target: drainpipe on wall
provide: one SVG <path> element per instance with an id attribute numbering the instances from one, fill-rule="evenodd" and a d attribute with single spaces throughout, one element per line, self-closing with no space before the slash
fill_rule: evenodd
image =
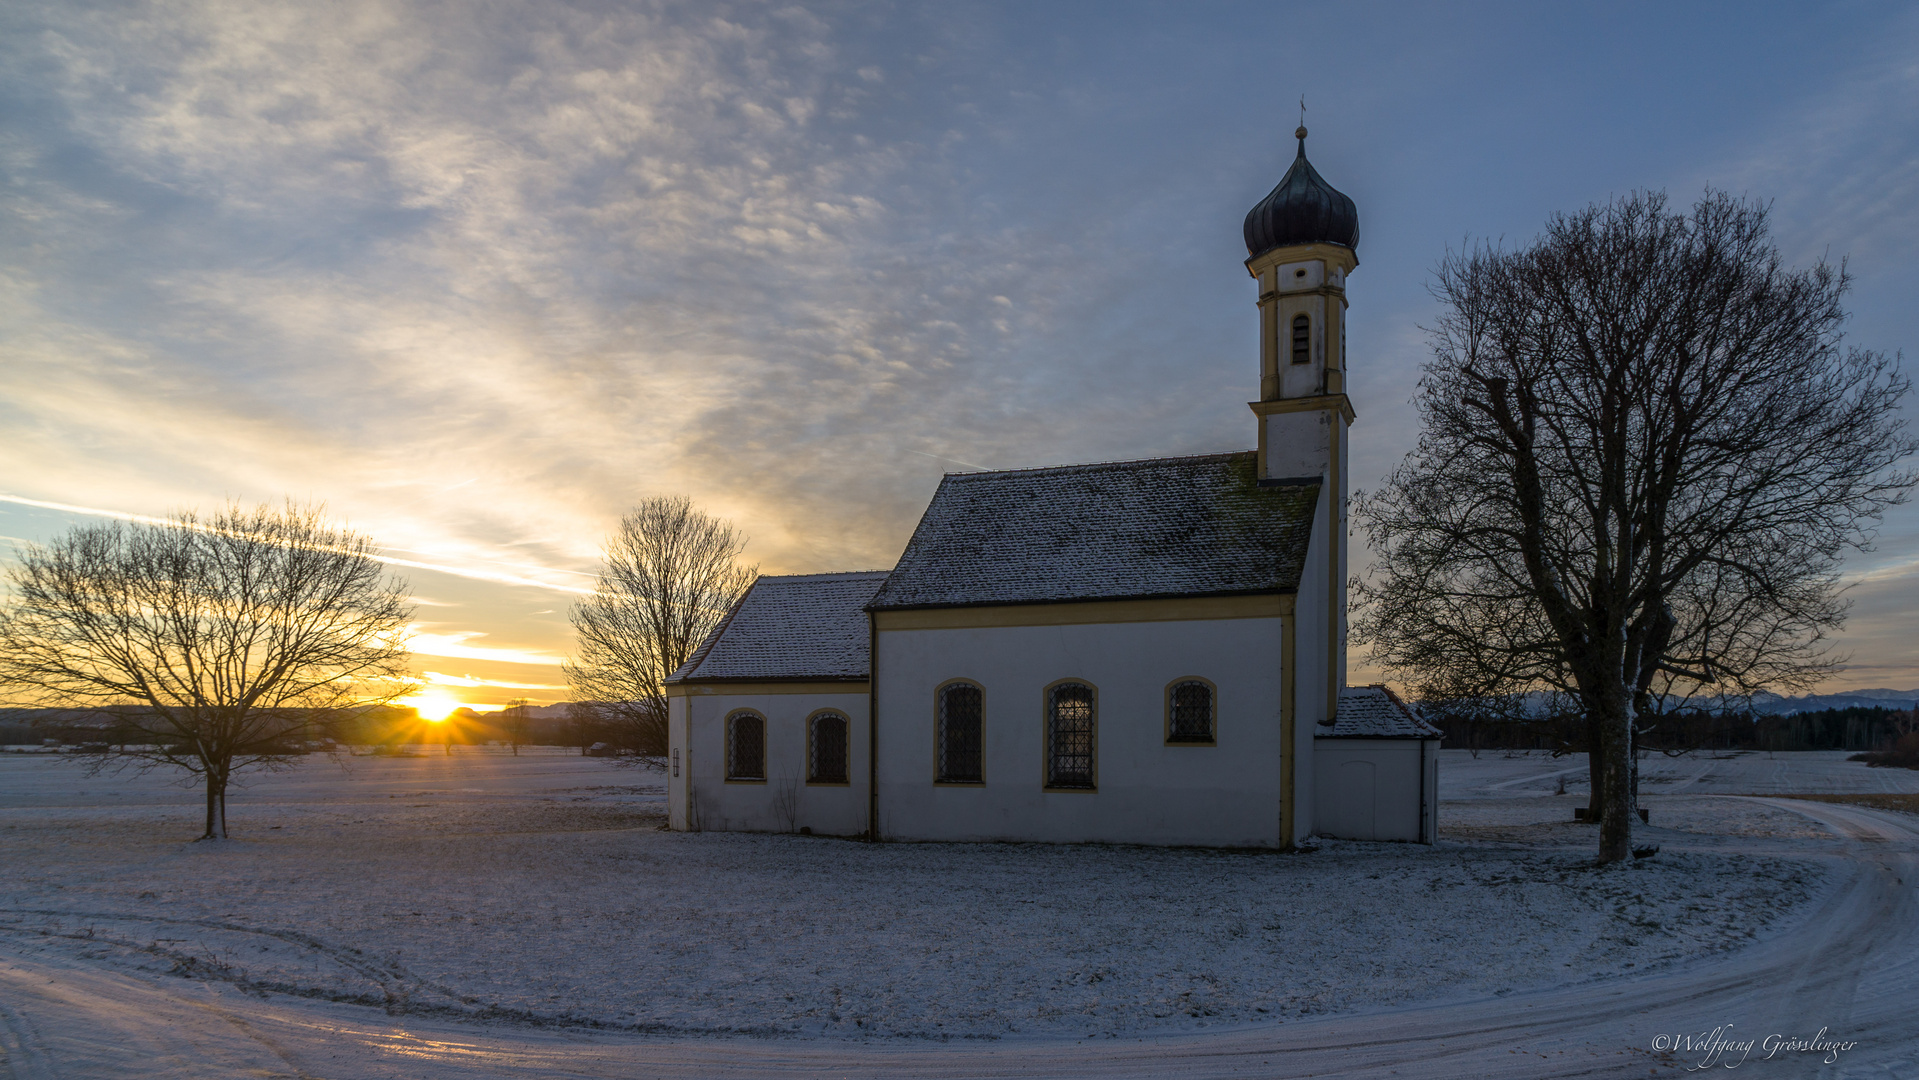
<path id="1" fill-rule="evenodd" d="M 869 738 L 869 824 L 867 838 L 869 842 L 877 842 L 879 838 L 878 820 L 879 810 L 878 778 L 877 695 L 877 614 L 869 611 L 869 705 L 868 716 Z"/>
<path id="2" fill-rule="evenodd" d="M 1426 791 L 1426 739 L 1422 737 L 1419 740 L 1419 796 L 1418 841 L 1422 843 L 1430 843 L 1427 830 L 1428 824 L 1428 807 Z"/>
<path id="3" fill-rule="evenodd" d="M 1282 645 L 1281 656 L 1281 700 L 1280 821 L 1280 849 L 1291 850 L 1295 845 L 1296 809 L 1294 805 L 1295 760 L 1297 755 L 1296 723 L 1297 695 L 1300 684 L 1295 663 L 1297 656 L 1297 614 L 1287 614 L 1281 618 Z"/>

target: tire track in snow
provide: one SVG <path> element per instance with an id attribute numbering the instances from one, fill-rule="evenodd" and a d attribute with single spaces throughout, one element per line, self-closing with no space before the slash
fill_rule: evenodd
<path id="1" fill-rule="evenodd" d="M 333 945 L 317 937 L 296 931 L 254 927 L 214 920 L 137 914 L 34 908 L 0 908 L 0 915 L 31 915 L 68 920 L 89 920 L 93 923 L 131 922 L 184 926 L 271 938 L 320 955 L 379 987 L 385 1001 L 378 1003 L 392 1011 L 405 1011 L 417 996 L 435 995 L 458 1007 L 475 1003 L 450 989 L 418 977 L 396 961 L 380 961 L 354 949 Z M 161 947 L 156 940 L 148 943 L 102 936 L 90 925 L 85 933 L 0 924 L 0 931 L 58 937 L 71 940 L 109 944 L 171 960 L 186 973 L 214 978 L 253 990 L 268 990 L 300 996 L 328 996 L 324 992 L 274 981 L 252 979 L 243 971 L 216 959 L 203 959 L 193 954 Z M 368 1004 L 357 996 L 335 997 L 331 999 Z"/>

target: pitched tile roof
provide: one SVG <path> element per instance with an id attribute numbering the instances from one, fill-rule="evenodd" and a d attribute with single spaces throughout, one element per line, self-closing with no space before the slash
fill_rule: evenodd
<path id="1" fill-rule="evenodd" d="M 1418 717 L 1415 711 L 1382 684 L 1363 687 L 1345 687 L 1340 692 L 1335 721 L 1319 723 L 1317 737 L 1376 738 L 1436 738 L 1441 736 L 1441 731 Z"/>
<path id="2" fill-rule="evenodd" d="M 886 571 L 759 577 L 721 624 L 666 682 L 718 680 L 772 681 L 789 680 L 864 680 L 869 675 L 869 626 L 864 607 L 887 577 Z"/>
<path id="3" fill-rule="evenodd" d="M 1002 472 L 947 474 L 896 567 L 871 605 L 873 610 L 1293 591 L 1298 587 L 1318 493 L 1317 483 L 1262 486 L 1255 477 L 1255 454 L 1249 452 Z"/>

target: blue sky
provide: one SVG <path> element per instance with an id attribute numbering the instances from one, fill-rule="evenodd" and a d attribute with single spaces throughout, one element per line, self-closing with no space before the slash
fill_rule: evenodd
<path id="1" fill-rule="evenodd" d="M 1919 343 L 1919 11 L 1907 5 L 877 4 L 128 4 L 21 1 L 0 12 L 0 488 L 0 536 L 43 540 L 96 510 L 148 515 L 235 498 L 317 497 L 393 551 L 422 599 L 423 672 L 516 685 L 460 687 L 472 701 L 556 697 L 566 609 L 617 515 L 644 495 L 682 492 L 746 529 L 763 570 L 797 572 L 890 566 L 942 472 L 1237 449 L 1253 444 L 1254 315 L 1239 220 L 1285 171 L 1303 92 L 1314 164 L 1361 209 L 1361 264 L 1350 285 L 1356 476 L 1366 487 L 1409 449 L 1429 269 L 1449 246 L 1483 238 L 1525 241 L 1551 213 L 1647 187 L 1686 203 L 1709 184 L 1770 202 L 1787 260 L 1849 259 L 1855 344 L 1890 351 Z M 1841 686 L 1919 686 L 1919 511 L 1906 508 L 1847 572 L 1861 581 Z"/>

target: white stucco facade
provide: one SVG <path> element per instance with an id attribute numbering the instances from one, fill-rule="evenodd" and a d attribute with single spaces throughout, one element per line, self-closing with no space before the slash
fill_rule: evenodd
<path id="1" fill-rule="evenodd" d="M 836 684 L 679 685 L 669 688 L 668 825 L 675 830 L 790 832 L 804 828 L 816 834 L 851 836 L 867 830 L 869 696 L 865 682 Z M 830 710 L 849 720 L 847 783 L 825 783 L 808 780 L 808 720 Z M 765 780 L 727 779 L 727 717 L 745 710 L 764 717 Z"/>
<path id="2" fill-rule="evenodd" d="M 1029 625 L 926 626 L 947 613 L 902 612 L 882 616 L 877 636 L 875 701 L 882 720 L 878 749 L 879 835 L 899 840 L 1011 840 L 1283 847 L 1280 774 L 1284 763 L 1285 655 L 1288 596 L 1237 601 L 1238 617 L 1166 618 L 1196 605 L 1170 601 L 969 610 L 963 614 L 976 622 L 1000 618 Z M 1096 784 L 1094 790 L 1048 790 L 1044 779 L 1047 688 L 1066 678 L 1083 682 L 1097 690 Z M 948 784 L 937 782 L 937 690 L 954 678 L 973 682 L 982 688 L 982 783 Z M 1167 687 L 1183 679 L 1204 679 L 1216 688 L 1215 741 L 1208 746 L 1167 742 Z M 1036 619 L 1071 619 L 1079 622 L 1030 625 Z"/>

